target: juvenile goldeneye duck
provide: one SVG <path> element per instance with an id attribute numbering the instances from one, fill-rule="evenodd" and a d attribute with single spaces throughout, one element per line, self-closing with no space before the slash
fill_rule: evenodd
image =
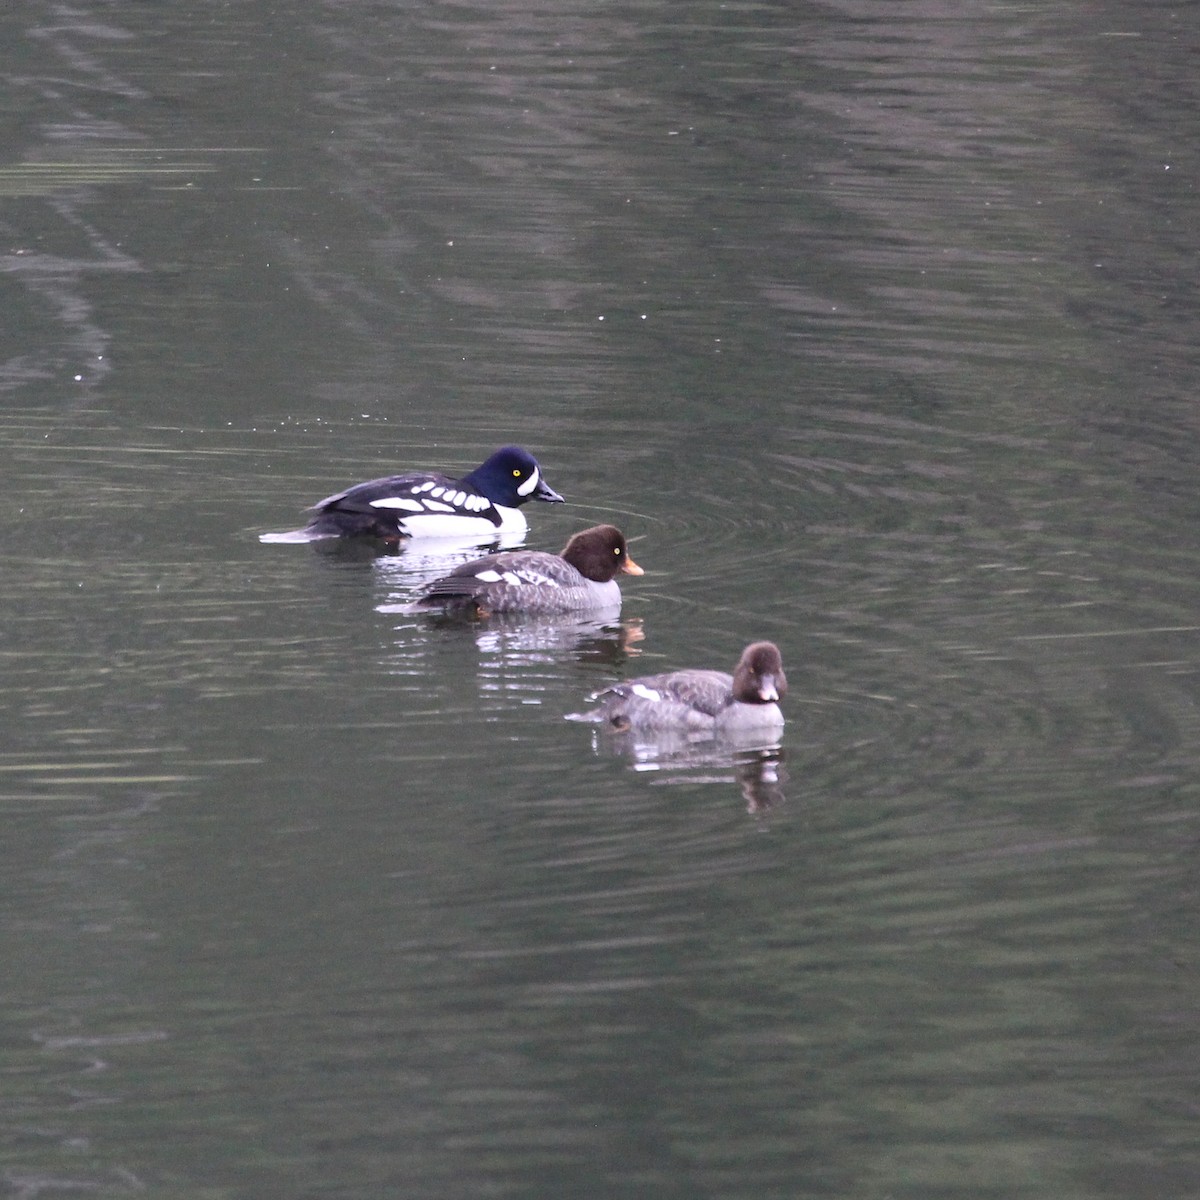
<path id="1" fill-rule="evenodd" d="M 573 535 L 560 555 L 530 550 L 503 551 L 464 563 L 448 574 L 428 584 L 414 605 L 418 609 L 434 609 L 485 616 L 491 613 L 561 614 L 620 607 L 621 598 L 616 579 L 617 574 L 643 575 L 643 569 L 630 558 L 623 533 L 611 525 L 600 525 Z"/>
<path id="2" fill-rule="evenodd" d="M 543 480 L 539 463 L 522 447 L 506 446 L 493 453 L 484 463 L 458 480 L 437 472 L 412 472 L 364 482 L 325 498 L 311 508 L 313 515 L 304 529 L 260 535 L 262 542 L 304 542 L 340 537 L 369 536 L 391 543 L 410 538 L 477 537 L 484 540 L 500 534 L 524 533 L 528 522 L 519 507 L 531 499 L 560 504 L 564 499 Z"/>
<path id="3" fill-rule="evenodd" d="M 781 729 L 785 721 L 777 703 L 788 691 L 779 650 L 774 643 L 763 641 L 746 646 L 732 675 L 715 670 L 689 669 L 627 680 L 593 695 L 598 707 L 585 713 L 569 714 L 567 719 L 602 723 L 614 730 L 682 730 L 734 735 L 751 730 Z"/>

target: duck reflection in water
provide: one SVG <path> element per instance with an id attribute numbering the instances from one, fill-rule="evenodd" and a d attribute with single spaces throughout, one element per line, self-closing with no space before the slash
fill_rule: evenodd
<path id="1" fill-rule="evenodd" d="M 620 618 L 619 610 L 596 614 L 529 617 L 519 614 L 494 614 L 485 620 L 465 619 L 461 614 L 419 612 L 416 621 L 410 605 L 378 605 L 376 611 L 400 614 L 410 619 L 395 626 L 393 652 L 388 659 L 389 669 L 401 674 L 428 675 L 431 658 L 436 657 L 443 673 L 450 658 L 477 681 L 483 712 L 510 714 L 513 703 L 538 705 L 569 687 L 581 664 L 596 666 L 607 672 L 620 670 L 627 658 L 641 653 L 635 646 L 644 638 L 641 618 Z M 462 653 L 467 645 L 474 648 L 470 655 Z"/>
<path id="2" fill-rule="evenodd" d="M 388 600 L 376 606 L 379 612 L 410 612 L 412 593 L 448 572 L 487 553 L 518 548 L 525 542 L 524 534 L 505 534 L 486 542 L 471 538 L 443 538 L 404 542 L 384 553 L 376 547 L 365 547 L 351 539 L 316 544 L 319 552 L 342 561 L 352 560 L 371 561 L 377 583 L 387 590 Z"/>
<path id="3" fill-rule="evenodd" d="M 788 780 L 785 751 L 777 741 L 766 746 L 742 735 L 699 735 L 670 730 L 639 731 L 602 726 L 592 731 L 592 749 L 595 754 L 611 754 L 626 761 L 635 772 L 654 775 L 653 783 L 660 785 L 732 784 L 738 788 L 749 813 L 764 813 L 785 801 L 785 785 Z"/>
<path id="4" fill-rule="evenodd" d="M 474 624 L 476 646 L 489 660 L 509 666 L 559 662 L 567 654 L 575 662 L 614 667 L 624 662 L 627 657 L 641 653 L 635 647 L 644 637 L 641 618 L 621 620 L 618 609 L 608 614 L 588 617 L 522 618 L 507 614 L 494 614 L 485 625 Z M 430 619 L 432 626 L 462 626 L 463 622 L 451 614 Z"/>

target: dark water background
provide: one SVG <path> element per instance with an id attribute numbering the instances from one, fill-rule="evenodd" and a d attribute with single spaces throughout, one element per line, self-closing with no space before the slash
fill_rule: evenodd
<path id="1" fill-rule="evenodd" d="M 0 1187 L 15 1197 L 158 1196 L 1141 1198 L 1200 1193 L 1197 935 L 1200 742 L 1199 90 L 1194 6 L 1157 4 L 733 3 L 57 3 L 29 0 L 0 11 L 0 461 L 8 502 L 3 534 L 0 798 Z M 432 567 L 417 553 L 373 562 L 257 542 L 334 488 L 402 467 L 468 468 L 505 441 L 528 444 L 569 507 L 536 506 L 527 544 L 549 550 L 597 519 L 622 525 L 642 566 L 618 626 L 443 626 L 395 612 Z M 753 637 L 780 642 L 792 684 L 782 761 L 615 753 L 561 717 L 609 680 L 687 664 L 725 667 Z"/>

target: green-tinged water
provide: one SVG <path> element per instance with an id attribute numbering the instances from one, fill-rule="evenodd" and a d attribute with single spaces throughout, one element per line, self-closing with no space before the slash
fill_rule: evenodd
<path id="1" fill-rule="evenodd" d="M 0 1192 L 26 1200 L 73 1196 L 517 1198 L 1156 1200 L 1200 1192 L 1196 1082 L 1200 688 L 1197 84 L 1187 8 L 891 4 L 202 4 L 76 6 L 33 0 L 0 14 L 0 463 L 9 503 L 0 554 L 0 1016 Z M 505 442 L 526 444 L 568 505 L 529 505 L 528 547 L 555 550 L 585 524 L 616 522 L 641 566 L 618 621 L 446 623 L 405 611 L 419 585 L 454 561 L 417 545 L 383 559 L 258 542 L 338 487 L 407 467 L 464 472 Z M 609 739 L 565 717 L 611 681 L 688 665 L 725 669 L 758 637 L 780 644 L 791 684 L 782 746 L 741 750 Z"/>

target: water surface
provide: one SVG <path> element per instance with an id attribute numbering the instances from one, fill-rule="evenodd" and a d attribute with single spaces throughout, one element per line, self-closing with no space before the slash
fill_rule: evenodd
<path id="1" fill-rule="evenodd" d="M 1195 874 L 1198 695 L 1196 80 L 1185 11 L 1168 6 L 768 4 L 286 6 L 202 4 L 170 13 L 125 0 L 94 13 L 40 0 L 0 14 L 7 156 L 0 169 L 0 452 L 10 495 L 2 594 L 4 1071 L 0 1178 L 13 1196 L 101 1195 L 914 1197 L 1153 1198 L 1197 1192 Z M 257 542 L 338 487 L 409 466 L 464 471 L 509 440 L 529 445 L 568 505 L 533 507 L 527 545 L 551 550 L 599 519 L 621 525 L 647 575 L 627 582 L 620 618 L 562 624 L 437 622 L 402 609 L 445 562 L 416 547 L 380 559 Z M 792 684 L 783 745 L 756 755 L 612 744 L 562 719 L 612 680 L 689 664 L 729 669 L 747 641 L 777 640 Z"/>

